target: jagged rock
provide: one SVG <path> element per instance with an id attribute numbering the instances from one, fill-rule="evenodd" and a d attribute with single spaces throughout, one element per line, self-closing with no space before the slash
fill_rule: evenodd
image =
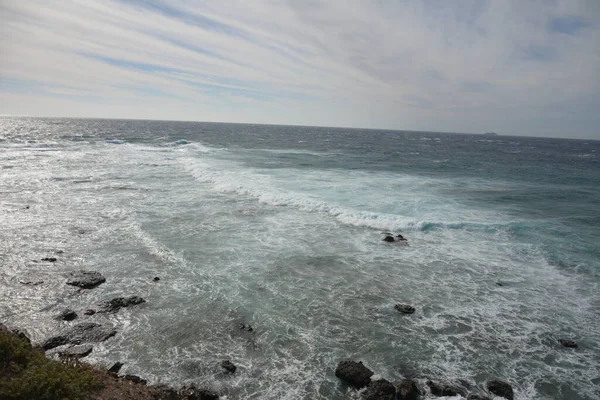
<path id="1" fill-rule="evenodd" d="M 402 400 L 417 400 L 420 396 L 420 390 L 415 380 L 411 379 L 404 379 L 397 387 L 398 394 L 398 398 Z"/>
<path id="2" fill-rule="evenodd" d="M 77 318 L 77 316 L 76 312 L 70 309 L 65 309 L 65 310 L 61 312 L 58 316 L 55 317 L 56 320 L 71 321 Z"/>
<path id="3" fill-rule="evenodd" d="M 98 312 L 117 312 L 121 308 L 141 304 L 146 302 L 143 298 L 136 296 L 131 296 L 126 298 L 122 297 L 115 298 L 109 301 L 100 304 L 101 310 Z"/>
<path id="4" fill-rule="evenodd" d="M 230 373 L 235 373 L 235 372 L 237 368 L 235 364 L 234 364 L 229 360 L 224 360 L 223 362 L 222 360 L 221 366 L 223 369 Z"/>
<path id="5" fill-rule="evenodd" d="M 92 309 L 89 309 L 85 310 L 84 314 L 87 315 L 93 315 L 97 312 L 96 311 Z"/>
<path id="6" fill-rule="evenodd" d="M 399 312 L 406 314 L 411 314 L 415 312 L 415 308 L 412 306 L 405 304 L 396 304 L 395 307 L 395 309 Z"/>
<path id="7" fill-rule="evenodd" d="M 366 386 L 371 382 L 371 376 L 375 375 L 371 370 L 364 366 L 361 362 L 357 362 L 349 360 L 344 360 L 339 363 L 335 371 L 336 376 L 353 386 L 359 389 Z"/>
<path id="8" fill-rule="evenodd" d="M 85 357 L 91 353 L 93 349 L 93 346 L 89 344 L 82 344 L 84 345 L 79 345 L 67 348 L 67 349 L 60 352 L 59 353 L 61 356 L 66 357 L 81 358 Z"/>
<path id="9" fill-rule="evenodd" d="M 96 287 L 107 280 L 99 273 L 94 271 L 81 271 L 73 272 L 69 274 L 67 282 L 68 286 L 69 285 L 75 286 L 86 289 L 90 289 Z"/>
<path id="10" fill-rule="evenodd" d="M 26 332 L 26 331 L 19 329 L 14 328 L 12 329 L 8 328 L 5 324 L 0 323 L 0 332 L 6 332 L 15 336 L 25 341 L 29 344 L 31 344 L 31 341 Z"/>
<path id="11" fill-rule="evenodd" d="M 96 323 L 83 323 L 76 325 L 57 336 L 48 339 L 42 343 L 42 347 L 45 351 L 65 344 L 80 344 L 88 342 L 102 342 L 115 335 L 117 331 L 112 328 L 106 327 Z"/>
<path id="12" fill-rule="evenodd" d="M 467 392 L 464 388 L 457 385 L 449 383 L 443 382 L 437 382 L 429 380 L 426 383 L 429 387 L 433 395 L 438 396 L 455 396 L 459 395 L 466 398 Z"/>
<path id="13" fill-rule="evenodd" d="M 489 391 L 490 392 L 498 396 L 503 397 L 508 400 L 514 400 L 514 393 L 512 388 L 510 384 L 504 381 L 498 380 L 492 380 L 488 381 L 486 386 Z"/>
<path id="14" fill-rule="evenodd" d="M 54 262 L 58 261 L 57 260 L 57 258 L 53 257 L 45 257 L 41 259 L 41 261 Z"/>
<path id="15" fill-rule="evenodd" d="M 559 342 L 562 346 L 570 348 L 577 348 L 578 346 L 576 342 L 568 339 L 559 339 Z"/>
<path id="16" fill-rule="evenodd" d="M 395 400 L 396 394 L 396 387 L 390 382 L 386 380 L 383 379 L 370 382 L 364 395 L 364 400 Z"/>
<path id="17" fill-rule="evenodd" d="M 143 379 L 138 376 L 134 375 L 130 375 L 128 374 L 123 377 L 126 380 L 128 380 L 136 384 L 146 385 L 147 384 L 147 380 Z"/>
<path id="18" fill-rule="evenodd" d="M 116 374 L 118 373 L 124 364 L 121 362 L 115 362 L 108 370 L 108 372 Z"/>
<path id="19" fill-rule="evenodd" d="M 219 400 L 219 395 L 209 390 L 196 388 L 194 385 L 187 385 L 182 388 L 178 393 L 178 394 L 182 400 Z"/>
<path id="20" fill-rule="evenodd" d="M 153 280 L 155 282 L 157 282 L 161 279 L 158 277 L 154 277 Z"/>

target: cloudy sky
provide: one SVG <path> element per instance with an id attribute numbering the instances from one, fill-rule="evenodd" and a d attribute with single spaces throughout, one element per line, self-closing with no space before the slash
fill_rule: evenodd
<path id="1" fill-rule="evenodd" d="M 164 119 L 362 127 L 459 132 L 484 132 L 600 139 L 600 0 L 553 0 L 509 1 L 385 0 L 210 0 L 0 0 L 0 114 L 19 115 Z"/>

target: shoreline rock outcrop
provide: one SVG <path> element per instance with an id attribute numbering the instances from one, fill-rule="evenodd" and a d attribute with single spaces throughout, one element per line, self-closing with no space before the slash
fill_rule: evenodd
<path id="1" fill-rule="evenodd" d="M 361 361 L 357 362 L 350 360 L 343 360 L 345 361 L 340 361 L 335 371 L 335 376 L 341 379 L 357 389 L 360 389 L 366 386 L 371 382 L 371 378 L 374 374 L 374 372 L 367 368 Z"/>
<path id="2" fill-rule="evenodd" d="M 66 283 L 69 285 L 76 286 L 85 289 L 91 289 L 96 287 L 106 281 L 105 277 L 99 273 L 94 271 L 88 271 L 80 270 L 82 271 L 72 272 L 68 275 L 68 279 Z"/>
<path id="3" fill-rule="evenodd" d="M 45 350 L 49 350 L 62 345 L 69 344 L 79 345 L 85 343 L 101 342 L 106 340 L 115 335 L 117 331 L 114 329 L 95 323 L 80 323 L 66 330 L 59 335 L 49 338 L 42 343 L 42 348 Z"/>

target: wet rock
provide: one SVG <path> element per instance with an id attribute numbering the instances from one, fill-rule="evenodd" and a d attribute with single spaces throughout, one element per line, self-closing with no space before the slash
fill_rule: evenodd
<path id="1" fill-rule="evenodd" d="M 439 382 L 428 380 L 426 383 L 429 387 L 433 395 L 438 397 L 443 396 L 455 396 L 459 395 L 466 398 L 467 392 L 465 389 L 458 385 L 450 383 L 444 382 Z"/>
<path id="2" fill-rule="evenodd" d="M 499 282 L 496 282 L 496 285 L 500 287 L 504 286 L 504 284 Z"/>
<path id="3" fill-rule="evenodd" d="M 420 390 L 415 380 L 411 379 L 404 379 L 397 387 L 398 394 L 398 398 L 402 400 L 417 400 L 420 396 Z"/>
<path id="4" fill-rule="evenodd" d="M 209 390 L 197 388 L 193 385 L 187 385 L 182 388 L 178 393 L 178 394 L 182 400 L 219 400 L 219 395 Z"/>
<path id="5" fill-rule="evenodd" d="M 84 314 L 87 315 L 93 315 L 97 312 L 96 311 L 92 309 L 89 309 L 85 310 Z"/>
<path id="6" fill-rule="evenodd" d="M 510 384 L 504 381 L 498 380 L 492 380 L 488 381 L 486 386 L 489 391 L 495 395 L 502 397 L 508 400 L 514 400 L 514 393 L 512 388 Z"/>
<path id="7" fill-rule="evenodd" d="M 78 345 L 70 347 L 63 351 L 59 352 L 60 356 L 74 358 L 81 358 L 85 357 L 91 353 L 93 349 L 93 346 L 89 344 L 84 344 L 82 345 Z"/>
<path id="8" fill-rule="evenodd" d="M 55 317 L 56 320 L 71 321 L 77 318 L 77 316 L 76 312 L 70 309 L 65 309 L 65 310 L 61 312 L 58 316 Z"/>
<path id="9" fill-rule="evenodd" d="M 136 296 L 131 296 L 126 298 L 122 297 L 115 298 L 109 301 L 100 304 L 101 310 L 98 312 L 116 312 L 122 308 L 140 304 L 145 303 L 145 301 L 143 298 Z"/>
<path id="10" fill-rule="evenodd" d="M 491 400 L 491 398 L 484 394 L 478 393 L 476 394 L 469 394 L 467 398 L 467 400 Z"/>
<path id="11" fill-rule="evenodd" d="M 248 324 L 247 326 L 245 323 L 241 323 L 239 324 L 239 328 L 241 331 L 248 332 L 253 332 L 253 327 L 250 325 Z"/>
<path id="12" fill-rule="evenodd" d="M 383 241 L 388 242 L 394 242 L 395 240 L 393 236 L 385 236 L 383 240 Z"/>
<path id="13" fill-rule="evenodd" d="M 153 280 L 155 282 L 157 282 L 161 279 L 158 277 L 154 277 Z"/>
<path id="14" fill-rule="evenodd" d="M 568 339 L 559 339 L 559 342 L 562 346 L 570 348 L 577 348 L 578 346 L 576 342 Z"/>
<path id="15" fill-rule="evenodd" d="M 58 255 L 60 255 L 64 253 L 64 251 L 62 250 L 58 250 L 54 252 Z"/>
<path id="16" fill-rule="evenodd" d="M 146 385 L 147 384 L 147 380 L 145 380 L 135 375 L 130 375 L 128 374 L 123 377 L 126 380 L 128 380 L 136 384 Z"/>
<path id="17" fill-rule="evenodd" d="M 52 262 L 56 262 L 57 260 L 57 258 L 53 257 L 45 257 L 41 259 L 41 261 Z"/>
<path id="18" fill-rule="evenodd" d="M 235 373 L 235 372 L 237 368 L 235 364 L 234 364 L 229 360 L 223 360 L 221 364 L 221 368 L 222 368 L 228 372 L 231 373 Z"/>
<path id="19" fill-rule="evenodd" d="M 95 323 L 82 323 L 76 325 L 71 328 L 66 330 L 59 335 L 48 339 L 42 343 L 42 349 L 47 350 L 66 344 L 80 344 L 90 342 L 102 342 L 115 335 L 117 331 L 112 328 Z"/>
<path id="20" fill-rule="evenodd" d="M 415 308 L 412 306 L 405 304 L 396 304 L 395 307 L 395 309 L 399 312 L 406 314 L 412 314 L 415 312 Z"/>
<path id="21" fill-rule="evenodd" d="M 339 363 L 335 371 L 335 376 L 355 387 L 359 389 L 366 386 L 371 382 L 371 376 L 375 375 L 371 370 L 364 366 L 362 362 L 357 362 L 349 360 L 344 360 Z"/>
<path id="22" fill-rule="evenodd" d="M 86 289 L 90 289 L 95 287 L 105 282 L 106 280 L 100 273 L 93 271 L 81 271 L 73 272 L 68 275 L 67 285 L 75 286 Z"/>
<path id="23" fill-rule="evenodd" d="M 116 374 L 118 373 L 124 364 L 121 362 L 115 362 L 108 370 L 108 372 Z"/>
<path id="24" fill-rule="evenodd" d="M 370 382 L 364 395 L 364 400 L 395 400 L 396 394 L 396 387 L 390 382 L 386 380 L 383 379 Z"/>

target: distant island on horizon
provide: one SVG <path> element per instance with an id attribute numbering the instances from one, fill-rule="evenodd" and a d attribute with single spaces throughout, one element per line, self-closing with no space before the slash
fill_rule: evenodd
<path id="1" fill-rule="evenodd" d="M 498 134 L 494 132 L 488 132 L 484 133 L 484 136 L 498 136 Z"/>

